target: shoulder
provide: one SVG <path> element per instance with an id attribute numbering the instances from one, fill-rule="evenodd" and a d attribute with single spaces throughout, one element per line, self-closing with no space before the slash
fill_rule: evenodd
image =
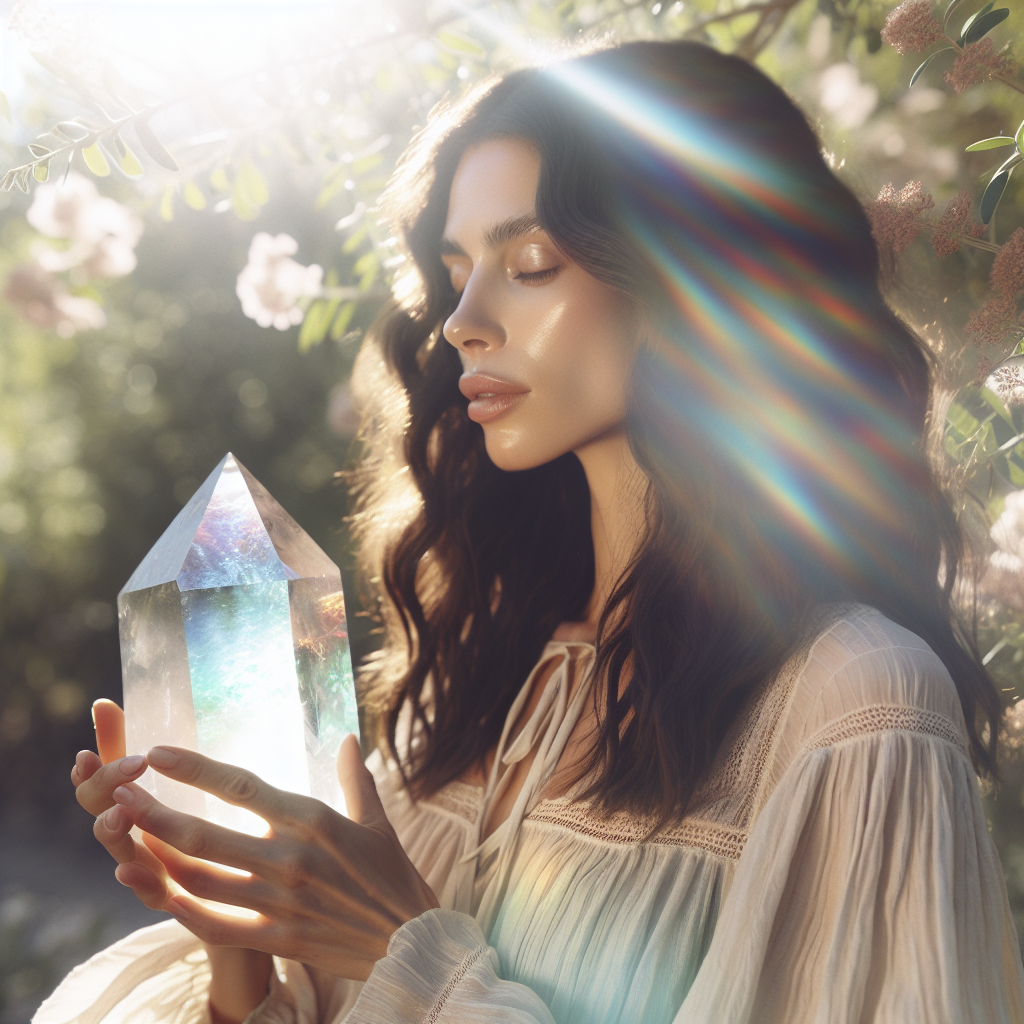
<path id="1" fill-rule="evenodd" d="M 777 754 L 786 761 L 808 748 L 828 746 L 864 735 L 894 729 L 934 735 L 966 750 L 966 730 L 957 689 L 947 667 L 923 639 L 866 605 L 852 605 L 842 611 L 794 661 L 790 675 L 790 691 L 785 714 L 779 724 Z"/>

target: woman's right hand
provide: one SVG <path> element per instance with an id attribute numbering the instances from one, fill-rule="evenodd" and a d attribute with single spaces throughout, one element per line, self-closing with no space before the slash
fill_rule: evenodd
<path id="1" fill-rule="evenodd" d="M 133 782 L 145 772 L 147 765 L 142 755 L 126 756 L 124 712 L 113 700 L 99 700 L 92 706 L 98 754 L 88 750 L 79 752 L 71 776 L 78 802 L 95 817 L 94 835 L 119 864 L 114 873 L 119 882 L 131 887 L 146 906 L 154 910 L 163 910 L 168 899 L 180 890 L 169 878 L 163 864 L 144 843 L 136 842 L 131 833 L 132 823 L 124 809 L 113 800 L 113 791 L 120 786 Z M 211 969 L 210 1008 L 214 1024 L 233 1024 L 244 1019 L 262 1000 L 266 993 L 273 959 L 263 952 L 231 947 L 207 947 Z"/>

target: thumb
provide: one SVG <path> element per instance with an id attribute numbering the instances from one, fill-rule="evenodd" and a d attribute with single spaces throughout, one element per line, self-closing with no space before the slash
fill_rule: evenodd
<path id="1" fill-rule="evenodd" d="M 359 742 L 354 734 L 350 734 L 342 741 L 337 758 L 337 772 L 346 803 L 347 815 L 351 820 L 368 827 L 384 827 L 388 832 L 392 830 L 377 792 L 374 778 L 363 762 Z"/>

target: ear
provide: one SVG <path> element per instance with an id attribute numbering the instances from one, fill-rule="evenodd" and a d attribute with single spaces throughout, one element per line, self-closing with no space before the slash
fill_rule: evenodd
<path id="1" fill-rule="evenodd" d="M 342 743 L 337 757 L 337 773 L 345 798 L 348 817 L 353 821 L 364 826 L 377 828 L 394 833 L 377 792 L 374 777 L 364 764 L 358 740 L 354 734 L 349 734 Z"/>

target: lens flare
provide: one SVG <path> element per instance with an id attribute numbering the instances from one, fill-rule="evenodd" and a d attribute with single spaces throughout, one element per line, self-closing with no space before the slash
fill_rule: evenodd
<path id="1" fill-rule="evenodd" d="M 869 302 L 868 272 L 857 276 L 843 247 L 863 225 L 852 221 L 863 212 L 836 203 L 822 168 L 809 173 L 808 162 L 784 151 L 788 141 L 770 125 L 739 128 L 727 112 L 737 103 L 720 81 L 683 95 L 675 82 L 642 86 L 615 71 L 614 60 L 598 56 L 548 66 L 543 73 L 592 107 L 619 174 L 632 185 L 617 221 L 675 303 L 675 315 L 654 355 L 648 378 L 653 397 L 679 426 L 668 443 L 681 449 L 701 447 L 700 459 L 740 479 L 789 529 L 816 556 L 847 569 L 865 561 L 896 563 L 906 558 L 905 494 L 920 478 L 920 425 L 915 426 L 885 342 L 895 328 L 879 299 Z M 732 550 L 728 555 L 741 571 L 746 553 Z"/>

